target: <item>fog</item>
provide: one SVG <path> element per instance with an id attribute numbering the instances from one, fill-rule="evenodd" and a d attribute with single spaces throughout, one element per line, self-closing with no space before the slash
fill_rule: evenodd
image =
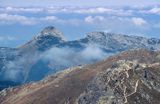
<path id="1" fill-rule="evenodd" d="M 50 62 L 50 66 L 51 64 L 53 68 L 56 66 L 73 66 L 82 64 L 86 64 L 94 62 L 103 58 L 105 58 L 106 55 L 108 55 L 99 48 L 100 47 L 92 46 L 91 45 L 87 47 L 80 51 L 78 51 L 75 49 L 67 47 L 59 48 L 55 47 L 44 53 L 42 56 L 43 59 Z"/>
<path id="2" fill-rule="evenodd" d="M 79 52 L 77 49 L 68 47 L 61 47 L 63 48 L 54 47 L 44 52 L 39 54 L 35 54 L 25 55 L 17 60 L 8 62 L 6 65 L 5 71 L 4 71 L 3 75 L 5 80 L 10 80 L 14 81 L 23 82 L 27 79 L 31 70 L 32 70 L 33 74 L 34 72 L 32 68 L 33 65 L 40 60 L 42 60 L 45 64 L 46 62 L 45 66 L 47 69 L 43 69 L 44 68 L 37 69 L 38 71 L 37 75 L 38 73 L 45 74 L 47 75 L 50 74 L 57 72 L 58 70 L 62 70 L 66 68 L 75 66 L 80 65 L 89 64 L 97 61 L 107 57 L 109 54 L 106 53 L 101 49 L 97 46 L 93 45 L 90 45 L 83 49 L 82 48 Z M 51 69 L 50 70 L 49 72 L 43 73 L 43 70 Z M 33 77 L 37 77 L 39 76 L 35 76 Z"/>

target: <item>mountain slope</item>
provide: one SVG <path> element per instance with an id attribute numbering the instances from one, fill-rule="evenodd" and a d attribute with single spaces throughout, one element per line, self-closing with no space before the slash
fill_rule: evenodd
<path id="1" fill-rule="evenodd" d="M 115 54 L 121 52 L 128 50 L 134 49 L 138 49 L 159 50 L 160 48 L 160 39 L 148 39 L 144 37 L 134 36 L 130 36 L 118 34 L 99 32 L 94 32 L 88 33 L 86 37 L 82 39 L 71 41 L 66 41 L 62 33 L 54 27 L 53 26 L 49 26 L 45 28 L 44 28 L 41 32 L 27 43 L 19 47 L 14 49 L 10 48 L 0 48 L 0 81 L 6 81 L 4 80 L 11 81 L 20 83 L 24 83 L 32 81 L 36 81 L 40 80 L 46 76 L 50 74 L 54 73 L 60 70 L 66 69 L 66 68 L 75 66 L 80 65 L 88 64 L 96 62 L 104 58 Z M 7 77 L 10 76 L 12 77 Z"/>
<path id="2" fill-rule="evenodd" d="M 39 104 L 78 104 L 111 104 L 115 101 L 118 101 L 119 96 L 122 98 L 118 104 L 122 104 L 127 101 L 128 104 L 133 104 L 130 102 L 134 101 L 138 104 L 151 100 L 146 104 L 158 104 L 158 97 L 160 93 L 159 84 L 160 86 L 159 77 L 160 70 L 159 67 L 159 52 L 151 52 L 143 50 L 137 51 L 131 51 L 125 52 L 115 56 L 110 57 L 103 61 L 99 62 L 95 64 L 84 66 L 80 66 L 63 71 L 56 74 L 48 77 L 41 81 L 36 83 L 32 83 L 17 87 L 9 89 L 3 90 L 0 95 L 0 100 L 1 104 L 26 104 L 30 103 Z M 124 89 L 122 90 L 117 90 L 121 92 L 119 92 L 115 89 L 117 85 L 121 86 L 127 89 L 125 93 L 123 93 Z M 104 95 L 106 94 L 107 96 L 110 91 L 115 91 L 112 99 L 108 98 L 109 97 Z M 147 77 L 144 76 L 145 70 L 146 68 L 147 73 Z M 119 82 L 125 80 L 124 84 Z M 153 81 L 156 86 L 151 85 Z M 143 98 L 138 96 L 144 94 Z M 131 94 L 131 96 L 125 97 Z M 139 92 L 137 91 L 141 91 L 141 94 Z M 137 96 L 139 98 L 137 101 Z M 110 99 L 106 101 L 107 98 Z M 97 103 L 94 101 L 98 101 Z"/>
<path id="3" fill-rule="evenodd" d="M 160 68 L 159 70 L 160 63 L 150 64 L 144 64 L 138 63 L 135 61 L 131 61 L 121 60 L 116 63 L 115 63 L 113 67 L 106 70 L 102 72 L 94 78 L 88 86 L 86 91 L 82 94 L 81 94 L 79 99 L 78 100 L 78 104 L 127 104 L 159 104 L 160 88 Z"/>

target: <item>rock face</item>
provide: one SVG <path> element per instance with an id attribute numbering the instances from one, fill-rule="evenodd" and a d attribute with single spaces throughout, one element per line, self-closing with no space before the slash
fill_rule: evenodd
<path id="1" fill-rule="evenodd" d="M 139 63 L 135 61 L 129 61 L 121 60 L 116 63 L 110 68 L 100 73 L 94 78 L 88 86 L 86 91 L 82 94 L 78 100 L 78 104 L 159 104 L 160 88 L 160 68 L 159 70 L 160 63 L 156 63 L 152 65 L 144 64 Z"/>
<path id="2" fill-rule="evenodd" d="M 36 36 L 27 43 L 17 48 L 0 48 L 0 81 L 4 82 L 5 81 L 9 81 L 21 83 L 24 83 L 32 81 L 36 81 L 40 80 L 46 76 L 50 74 L 66 68 L 84 64 L 88 64 L 96 62 L 102 59 L 111 55 L 116 54 L 123 51 L 134 49 L 160 50 L 160 39 L 148 39 L 144 37 L 133 36 L 129 36 L 125 35 L 109 33 L 99 32 L 94 32 L 88 33 L 86 37 L 82 39 L 71 41 L 66 41 L 62 33 L 54 27 L 53 26 L 49 26 L 44 29 Z M 50 59 L 46 61 L 46 57 Z M 48 54 L 51 53 L 51 55 Z M 12 77 L 7 77 L 10 76 Z"/>
<path id="3" fill-rule="evenodd" d="M 49 76 L 43 80 L 35 83 L 31 83 L 20 86 L 13 88 L 6 89 L 0 92 L 0 100 L 1 104 L 60 104 L 146 104 L 159 104 L 160 88 L 160 69 L 159 56 L 159 52 L 148 51 L 142 50 L 137 51 L 131 51 L 125 52 L 115 56 L 110 57 L 104 60 L 97 63 L 91 65 L 81 66 L 76 67 L 65 70 L 53 75 Z"/>

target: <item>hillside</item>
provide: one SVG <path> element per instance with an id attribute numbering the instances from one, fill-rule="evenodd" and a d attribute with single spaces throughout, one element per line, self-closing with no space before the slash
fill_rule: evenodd
<path id="1" fill-rule="evenodd" d="M 80 66 L 62 71 L 56 74 L 49 76 L 43 80 L 35 83 L 26 84 L 18 87 L 7 89 L 2 91 L 0 95 L 0 100 L 1 104 L 114 104 L 125 104 L 123 103 L 132 104 L 140 104 L 144 103 L 149 104 L 158 104 L 159 102 L 158 96 L 160 96 L 160 83 L 159 81 L 160 77 L 159 72 L 160 74 L 159 63 L 159 52 L 141 50 L 132 51 L 124 52 L 115 56 L 110 57 L 104 60 L 94 64 L 84 66 Z"/>

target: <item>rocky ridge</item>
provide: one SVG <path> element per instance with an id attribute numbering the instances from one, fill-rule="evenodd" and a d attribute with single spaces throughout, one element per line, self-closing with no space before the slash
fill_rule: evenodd
<path id="1" fill-rule="evenodd" d="M 89 84 L 86 91 L 82 94 L 81 94 L 79 99 L 78 100 L 78 104 L 159 104 L 160 88 L 160 68 L 159 70 L 160 63 L 148 64 L 143 63 L 139 63 L 136 61 L 131 61 L 121 60 L 117 62 L 112 66 L 112 67 L 98 74 Z"/>

